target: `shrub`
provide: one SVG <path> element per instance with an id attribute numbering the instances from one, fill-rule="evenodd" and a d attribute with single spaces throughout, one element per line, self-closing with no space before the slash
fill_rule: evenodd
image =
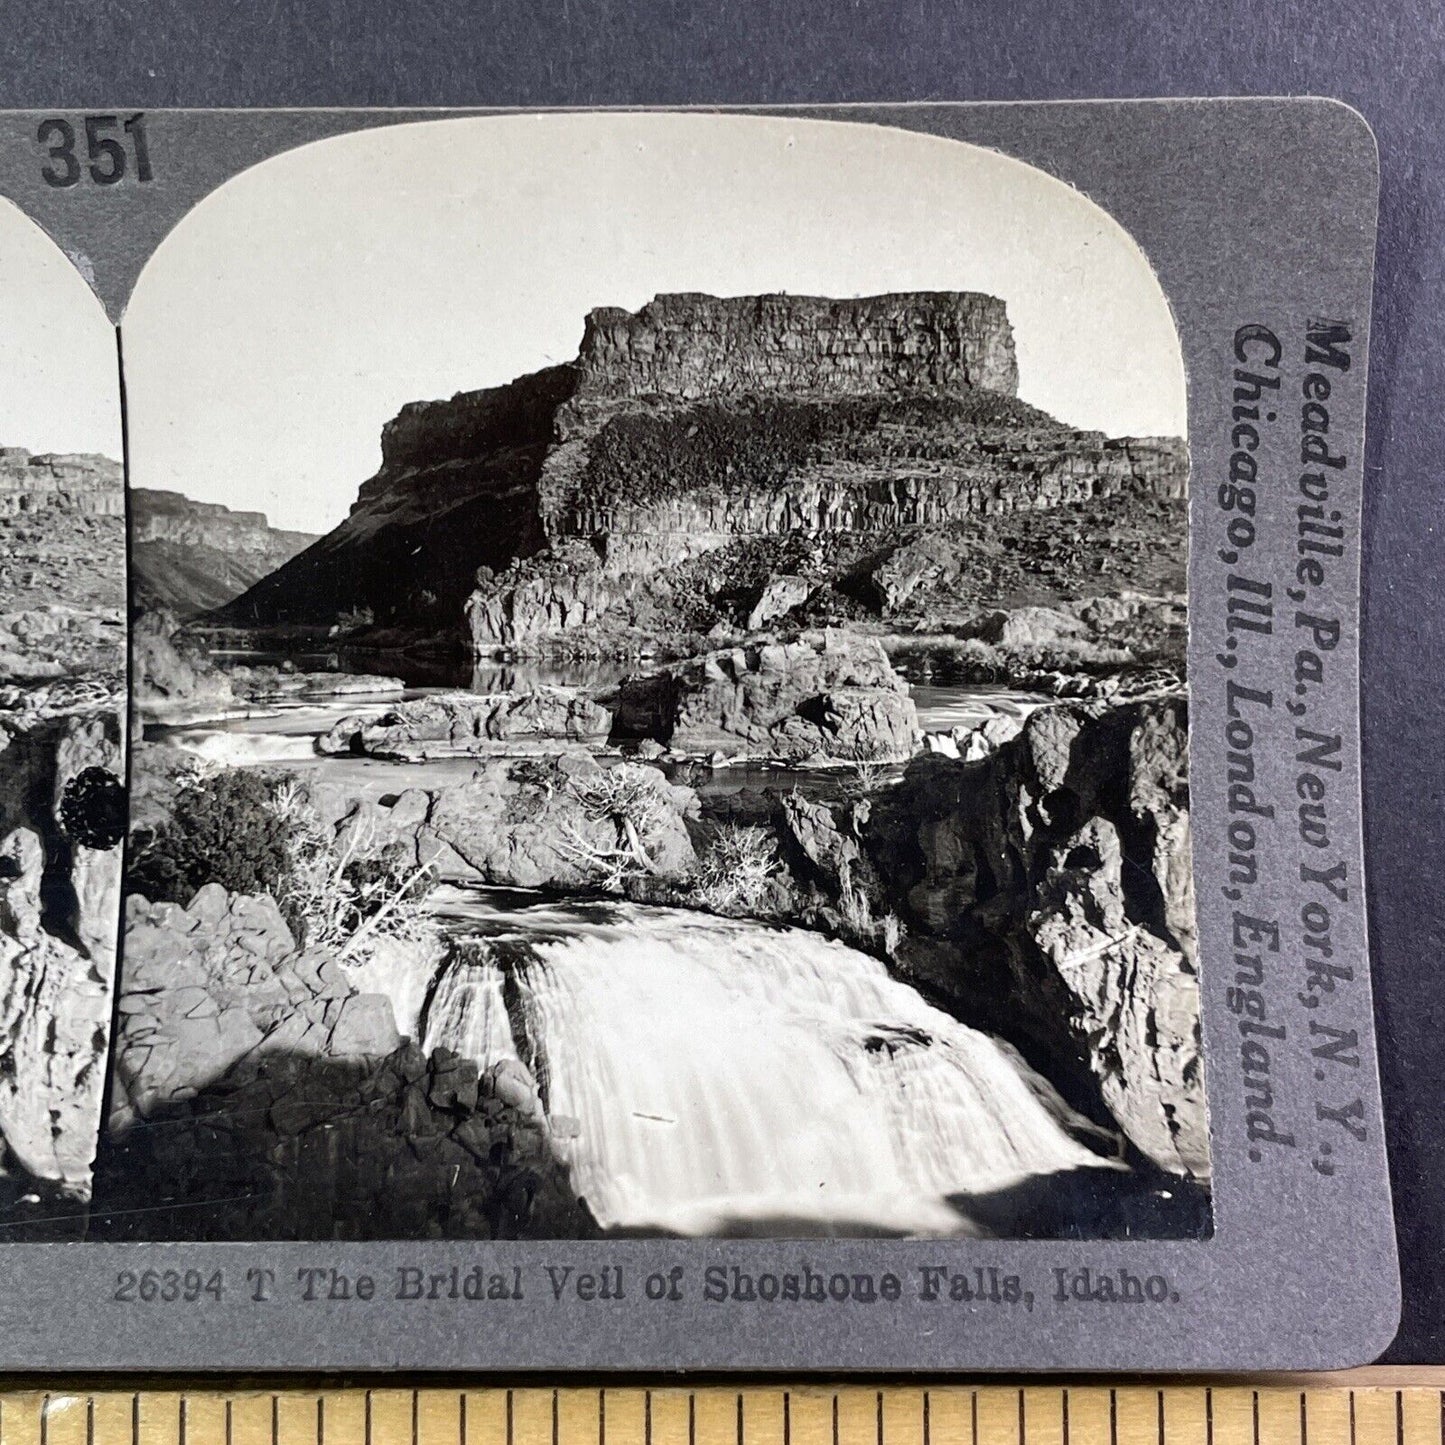
<path id="1" fill-rule="evenodd" d="M 426 935 L 431 925 L 425 907 L 425 884 L 433 875 L 432 865 L 411 863 L 397 844 L 371 855 L 359 851 L 364 839 L 353 829 L 341 848 L 322 826 L 303 788 L 293 780 L 284 780 L 273 789 L 269 803 L 272 813 L 286 824 L 288 865 L 274 892 L 295 937 L 306 946 L 320 945 L 336 950 L 341 958 L 365 952 L 380 936 L 413 940 Z"/>
<path id="2" fill-rule="evenodd" d="M 128 868 L 127 889 L 154 900 L 187 904 L 198 889 L 213 881 L 236 893 L 274 892 L 289 868 L 288 827 L 270 806 L 277 779 L 265 771 L 235 768 L 184 777 L 176 794 L 169 818 L 151 831 L 134 834 Z"/>
<path id="3" fill-rule="evenodd" d="M 361 852 L 366 841 L 353 830 L 343 848 L 320 822 L 301 783 L 257 769 L 224 769 L 211 772 L 189 771 L 181 776 L 169 819 L 150 832 L 134 835 L 127 888 L 155 900 L 188 904 L 198 888 L 212 881 L 237 894 L 268 893 L 276 899 L 298 944 L 331 948 L 340 958 L 361 955 L 381 937 L 418 939 L 432 927 L 425 906 L 425 885 L 433 876 L 432 866 L 410 863 L 397 847 L 374 854 Z"/>
<path id="4" fill-rule="evenodd" d="M 645 838 L 668 821 L 669 809 L 657 786 L 654 772 L 623 765 L 570 776 L 565 786 L 588 822 L 610 822 L 616 830 L 616 845 L 601 846 L 577 827 L 563 824 L 563 851 L 609 892 L 620 891 L 627 878 L 655 874 L 656 867 L 646 848 Z"/>
<path id="5" fill-rule="evenodd" d="M 779 863 L 772 835 L 762 827 L 723 823 L 700 861 L 695 892 L 697 899 L 712 911 L 727 914 L 754 910 L 764 899 L 778 870 Z"/>

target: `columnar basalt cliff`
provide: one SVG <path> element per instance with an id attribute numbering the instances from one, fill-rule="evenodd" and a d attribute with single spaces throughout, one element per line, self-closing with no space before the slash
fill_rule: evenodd
<path id="1" fill-rule="evenodd" d="M 1181 504 L 1188 474 L 1183 445 L 1174 439 L 1114 439 L 1068 427 L 1019 400 L 1012 330 L 1001 300 L 970 293 L 911 293 L 862 298 L 661 296 L 635 313 L 603 308 L 589 315 L 577 360 L 500 387 L 406 407 L 383 431 L 381 466 L 341 526 L 216 615 L 234 626 L 334 625 L 343 617 L 469 643 L 476 651 L 540 647 L 597 626 L 665 633 L 688 625 L 666 574 L 700 557 L 801 536 L 825 539 L 836 555 L 816 560 L 819 582 L 832 584 L 867 551 L 984 515 L 1027 514 L 1142 497 L 1163 508 Z M 704 581 L 687 589 L 721 616 L 720 587 Z"/>
<path id="2" fill-rule="evenodd" d="M 143 605 L 165 607 L 182 617 L 219 607 L 245 591 L 315 541 L 314 534 L 271 528 L 264 513 L 234 511 L 220 504 L 197 502 L 177 492 L 133 487 L 129 525 L 133 593 Z"/>

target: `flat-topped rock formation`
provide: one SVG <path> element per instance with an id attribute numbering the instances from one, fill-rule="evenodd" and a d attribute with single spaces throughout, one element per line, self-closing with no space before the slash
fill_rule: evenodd
<path id="1" fill-rule="evenodd" d="M 1002 301 L 982 294 L 935 292 L 859 298 L 661 296 L 634 314 L 608 307 L 590 313 L 577 359 L 499 387 L 405 407 L 383 430 L 381 471 L 364 485 L 347 521 L 214 616 L 220 624 L 242 627 L 330 626 L 348 618 L 487 650 L 541 646 L 600 623 L 662 633 L 688 623 L 675 601 L 639 613 L 638 596 L 681 565 L 749 543 L 802 537 L 863 539 L 870 546 L 982 516 L 1006 516 L 1143 498 L 1160 507 L 1181 506 L 1188 475 L 1184 446 L 1173 438 L 1114 439 L 1070 428 L 1019 400 L 1012 330 Z"/>
<path id="2" fill-rule="evenodd" d="M 147 606 L 168 608 L 183 617 L 217 608 L 243 592 L 315 541 L 314 534 L 272 528 L 263 512 L 234 511 L 220 504 L 199 502 L 173 491 L 135 488 L 131 492 L 130 536 L 133 583 L 137 599 Z"/>
<path id="3" fill-rule="evenodd" d="M 54 511 L 103 516 L 123 516 L 125 507 L 122 465 L 105 456 L 90 454 L 33 454 L 23 447 L 0 447 L 0 516 Z"/>

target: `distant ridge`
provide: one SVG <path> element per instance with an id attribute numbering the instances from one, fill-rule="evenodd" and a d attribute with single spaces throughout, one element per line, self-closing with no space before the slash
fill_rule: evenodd
<path id="1" fill-rule="evenodd" d="M 232 511 L 224 505 L 194 501 L 175 491 L 134 488 L 131 493 L 131 569 L 133 596 L 142 607 L 162 607 L 184 618 L 219 607 L 241 594 L 316 540 L 312 534 L 272 528 L 263 512 Z"/>

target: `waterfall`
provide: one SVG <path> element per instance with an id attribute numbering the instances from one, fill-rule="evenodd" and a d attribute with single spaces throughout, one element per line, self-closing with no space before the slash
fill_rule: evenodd
<path id="1" fill-rule="evenodd" d="M 477 939 L 442 978 L 427 1014 L 426 1046 L 443 1045 L 485 1063 L 518 1053 L 503 1001 L 503 972 L 510 970 L 550 1115 L 576 1120 L 575 1137 L 557 1143 L 577 1189 L 604 1227 L 697 1235 L 741 1231 L 780 1236 L 837 1233 L 957 1234 L 968 1227 L 947 1196 L 996 1192 L 1039 1174 L 1107 1165 L 1067 1132 L 1068 1109 L 1009 1049 L 932 1007 L 877 960 L 813 933 L 634 905 L 540 904 L 500 909 L 481 892 L 454 889 L 446 905 L 453 929 Z"/>

